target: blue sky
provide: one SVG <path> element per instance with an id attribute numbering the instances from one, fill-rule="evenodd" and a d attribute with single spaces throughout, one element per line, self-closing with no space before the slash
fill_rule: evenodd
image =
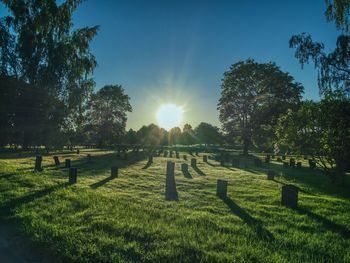
<path id="1" fill-rule="evenodd" d="M 155 115 L 157 110 L 162 103 L 173 103 L 183 106 L 185 111 L 183 123 L 190 123 L 193 127 L 203 121 L 219 125 L 217 107 L 217 103 L 220 96 L 220 87 L 223 74 L 231 64 L 250 57 L 259 62 L 273 61 L 284 71 L 288 72 L 305 87 L 304 97 L 308 99 L 318 99 L 317 76 L 313 66 L 308 66 L 302 69 L 294 57 L 294 51 L 287 46 L 291 35 L 306 32 L 311 34 L 315 40 L 324 42 L 328 51 L 333 48 L 338 34 L 333 23 L 327 23 L 324 15 L 325 5 L 323 0 L 261 0 L 241 1 L 237 0 L 227 1 L 181 1 L 170 0 L 166 1 L 138 0 L 109 1 L 87 0 L 79 7 L 74 17 L 75 26 L 100 25 L 100 31 L 91 46 L 98 62 L 94 75 L 97 89 L 107 84 L 121 84 L 131 99 L 133 110 L 128 119 L 128 128 L 138 129 L 144 124 L 157 123 Z M 2 14 L 5 9 L 0 9 Z"/>

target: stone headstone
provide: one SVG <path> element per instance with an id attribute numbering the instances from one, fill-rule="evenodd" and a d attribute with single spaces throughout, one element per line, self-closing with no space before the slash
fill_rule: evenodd
<path id="1" fill-rule="evenodd" d="M 80 154 L 80 150 L 78 148 L 77 150 L 77 154 Z"/>
<path id="2" fill-rule="evenodd" d="M 182 163 L 181 165 L 181 169 L 184 173 L 188 173 L 188 164 L 186 163 Z"/>
<path id="3" fill-rule="evenodd" d="M 183 155 L 183 159 L 186 160 L 187 160 L 187 155 Z"/>
<path id="4" fill-rule="evenodd" d="M 114 166 L 112 166 L 111 169 L 111 177 L 114 178 L 118 177 L 118 167 Z"/>
<path id="5" fill-rule="evenodd" d="M 148 159 L 148 163 L 153 163 L 153 156 L 151 155 L 149 155 Z"/>
<path id="6" fill-rule="evenodd" d="M 65 159 L 65 166 L 66 168 L 70 168 L 71 166 L 71 159 Z"/>
<path id="7" fill-rule="evenodd" d="M 302 166 L 302 162 L 298 161 L 296 164 L 296 166 L 297 168 L 301 168 Z"/>
<path id="8" fill-rule="evenodd" d="M 69 184 L 73 184 L 77 183 L 77 168 L 73 167 L 70 167 L 69 172 Z"/>
<path id="9" fill-rule="evenodd" d="M 196 167 L 197 166 L 197 162 L 196 158 L 191 158 L 191 165 L 192 167 Z"/>
<path id="10" fill-rule="evenodd" d="M 178 194 L 177 194 L 175 178 L 174 173 L 175 163 L 170 161 L 167 162 L 166 177 L 166 183 L 165 196 L 167 200 L 177 200 L 178 198 Z"/>
<path id="11" fill-rule="evenodd" d="M 163 157 L 167 157 L 168 153 L 168 151 L 164 151 L 163 156 Z"/>
<path id="12" fill-rule="evenodd" d="M 281 201 L 282 205 L 287 206 L 285 207 L 297 208 L 298 204 L 298 189 L 296 186 L 292 185 L 286 185 L 282 186 L 282 196 Z"/>
<path id="13" fill-rule="evenodd" d="M 270 155 L 266 155 L 265 158 L 265 163 L 270 163 L 271 157 Z"/>
<path id="14" fill-rule="evenodd" d="M 276 161 L 279 162 L 283 162 L 282 158 L 281 157 L 277 157 Z"/>
<path id="15" fill-rule="evenodd" d="M 88 163 L 91 163 L 92 161 L 92 159 L 91 154 L 88 154 L 87 157 Z"/>
<path id="16" fill-rule="evenodd" d="M 56 166 L 60 165 L 59 157 L 57 156 L 53 156 L 54 161 Z"/>
<path id="17" fill-rule="evenodd" d="M 316 163 L 313 159 L 310 159 L 308 160 L 309 166 L 310 169 L 315 169 L 316 167 Z"/>
<path id="18" fill-rule="evenodd" d="M 227 181 L 218 179 L 217 182 L 217 189 L 216 194 L 221 198 L 226 198 L 227 196 L 227 187 L 228 183 Z"/>
<path id="19" fill-rule="evenodd" d="M 276 173 L 272 170 L 268 170 L 267 177 L 268 180 L 274 180 L 275 174 Z"/>
<path id="20" fill-rule="evenodd" d="M 203 162 L 208 162 L 208 158 L 207 155 L 203 155 Z"/>
<path id="21" fill-rule="evenodd" d="M 282 160 L 286 160 L 286 156 L 284 154 L 282 157 Z"/>
<path id="22" fill-rule="evenodd" d="M 42 156 L 40 155 L 36 155 L 35 164 L 34 172 L 35 171 L 40 171 L 38 172 L 42 171 Z"/>

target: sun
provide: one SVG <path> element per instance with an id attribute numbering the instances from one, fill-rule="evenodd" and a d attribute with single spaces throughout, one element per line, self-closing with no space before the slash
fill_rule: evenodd
<path id="1" fill-rule="evenodd" d="M 183 111 L 182 107 L 179 106 L 174 104 L 164 104 L 162 105 L 161 105 L 156 114 L 156 116 L 159 126 L 167 130 L 180 125 L 182 121 L 183 115 Z"/>

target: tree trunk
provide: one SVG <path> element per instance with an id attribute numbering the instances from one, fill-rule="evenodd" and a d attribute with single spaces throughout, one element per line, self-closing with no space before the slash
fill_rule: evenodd
<path id="1" fill-rule="evenodd" d="M 243 155 L 247 156 L 248 155 L 248 151 L 250 143 L 250 140 L 248 138 L 244 138 L 243 141 Z"/>

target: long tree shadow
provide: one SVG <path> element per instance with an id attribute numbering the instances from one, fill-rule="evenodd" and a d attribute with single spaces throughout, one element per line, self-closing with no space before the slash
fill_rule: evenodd
<path id="1" fill-rule="evenodd" d="M 116 178 L 114 177 L 110 176 L 102 180 L 90 185 L 91 188 L 96 189 L 99 187 L 100 187 L 112 180 Z"/>
<path id="2" fill-rule="evenodd" d="M 182 172 L 185 178 L 192 179 L 193 179 L 193 178 L 189 171 L 187 170 L 182 170 Z"/>
<path id="3" fill-rule="evenodd" d="M 298 192 L 299 191 L 305 194 L 313 196 L 319 196 L 315 194 L 303 189 L 298 188 Z M 271 180 L 282 185 L 287 185 L 287 183 L 281 181 L 276 179 Z"/>
<path id="4" fill-rule="evenodd" d="M 300 168 L 292 167 L 283 167 L 282 163 L 272 162 L 268 163 L 264 163 L 259 167 L 255 165 L 250 161 L 248 166 L 240 169 L 250 172 L 255 173 L 267 173 L 268 170 L 272 170 L 276 172 L 279 176 L 287 180 L 292 180 L 296 183 L 302 184 L 299 188 L 301 188 L 303 184 L 307 189 L 310 189 L 330 195 L 337 196 L 344 198 L 350 198 L 350 191 L 347 190 L 350 184 L 350 176 L 348 175 L 345 176 L 345 186 L 341 186 L 333 185 L 330 181 L 325 175 L 323 171 L 318 168 L 313 170 L 308 167 L 304 166 Z M 252 157 L 245 157 L 248 158 L 254 158 Z"/>
<path id="5" fill-rule="evenodd" d="M 11 199 L 0 206 L 0 210 L 2 213 L 2 215 L 10 215 L 12 210 L 16 208 L 21 205 L 29 203 L 35 200 L 35 199 L 43 197 L 65 187 L 69 186 L 68 182 L 64 183 L 58 184 L 57 185 L 46 188 L 27 195 Z"/>
<path id="6" fill-rule="evenodd" d="M 149 160 L 144 167 L 141 169 L 146 169 L 150 167 L 151 166 L 153 162 L 149 162 Z"/>
<path id="7" fill-rule="evenodd" d="M 213 167 L 216 167 L 218 165 L 213 164 L 208 161 L 206 162 L 205 163 Z"/>
<path id="8" fill-rule="evenodd" d="M 9 173 L 11 174 L 6 174 L 0 175 L 0 179 L 8 179 L 16 175 L 16 173 Z"/>
<path id="9" fill-rule="evenodd" d="M 233 213 L 243 220 L 246 224 L 255 229 L 257 236 L 262 239 L 268 241 L 272 241 L 274 240 L 274 236 L 266 229 L 265 229 L 260 221 L 255 219 L 251 216 L 242 208 L 235 203 L 231 198 L 227 197 L 223 198 L 221 198 L 227 206 L 231 209 L 232 213 Z"/>
<path id="10" fill-rule="evenodd" d="M 205 176 L 205 174 L 197 165 L 195 166 L 191 166 L 193 169 L 198 175 Z"/>
<path id="11" fill-rule="evenodd" d="M 298 209 L 295 209 L 298 213 L 309 216 L 311 218 L 323 224 L 323 226 L 329 230 L 340 234 L 343 238 L 348 239 L 350 239 L 350 230 L 345 227 L 334 222 L 326 218 L 316 214 L 310 211 L 300 207 L 296 208 Z"/>

